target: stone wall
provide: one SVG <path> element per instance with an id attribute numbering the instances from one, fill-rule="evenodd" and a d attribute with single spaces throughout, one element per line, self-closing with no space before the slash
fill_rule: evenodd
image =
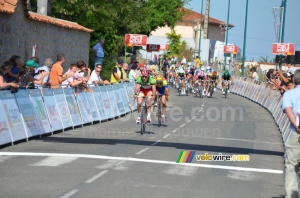
<path id="1" fill-rule="evenodd" d="M 22 57 L 24 61 L 28 60 L 32 55 L 32 47 L 37 44 L 37 50 L 36 55 L 40 60 L 40 66 L 44 63 L 45 59 L 49 57 L 56 61 L 56 55 L 63 52 L 66 56 L 66 61 L 64 65 L 64 71 L 68 68 L 71 63 L 75 63 L 79 60 L 82 60 L 88 63 L 90 42 L 90 33 L 88 32 L 61 27 L 54 25 L 29 19 L 24 13 L 24 6 L 21 1 L 19 1 L 14 14 L 10 14 L 0 13 L 0 64 L 9 59 L 13 55 L 18 55 Z"/>

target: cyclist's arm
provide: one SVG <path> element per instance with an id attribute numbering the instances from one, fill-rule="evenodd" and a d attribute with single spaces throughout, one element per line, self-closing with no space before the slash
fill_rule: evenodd
<path id="1" fill-rule="evenodd" d="M 156 93 L 156 88 L 155 83 L 153 86 L 152 84 L 152 90 L 154 96 Z"/>
<path id="2" fill-rule="evenodd" d="M 135 90 L 134 93 L 136 96 L 140 87 L 140 84 L 136 84 Z"/>

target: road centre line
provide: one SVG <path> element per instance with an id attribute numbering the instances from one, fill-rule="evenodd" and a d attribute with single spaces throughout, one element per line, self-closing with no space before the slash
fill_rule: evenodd
<path id="1" fill-rule="evenodd" d="M 171 135 L 169 134 L 166 135 L 162 138 L 166 138 Z"/>
<path id="2" fill-rule="evenodd" d="M 152 144 L 151 145 L 151 146 L 155 146 L 156 145 L 160 142 L 162 141 L 160 140 L 157 141 Z"/>
<path id="3" fill-rule="evenodd" d="M 173 133 L 177 131 L 178 129 L 179 131 L 178 127 L 177 129 L 175 129 L 171 132 Z"/>
<path id="4" fill-rule="evenodd" d="M 191 120 L 188 120 L 187 123 L 191 122 Z"/>
<path id="5" fill-rule="evenodd" d="M 136 153 L 136 155 L 139 155 L 144 152 L 148 150 L 150 148 L 146 148 Z"/>
<path id="6" fill-rule="evenodd" d="M 122 160 L 136 162 L 140 162 L 157 164 L 176 165 L 181 166 L 198 167 L 214 169 L 231 170 L 241 171 L 252 172 L 268 173 L 273 174 L 283 174 L 283 170 L 267 169 L 254 168 L 242 167 L 229 166 L 215 165 L 208 164 L 192 163 L 177 163 L 174 161 L 170 161 L 156 160 L 146 159 L 127 157 L 117 157 L 98 155 L 75 154 L 49 153 L 41 153 L 21 152 L 0 152 L 0 156 L 31 156 L 48 157 L 52 156 L 71 157 L 83 158 L 94 159 L 115 160 Z"/>
<path id="7" fill-rule="evenodd" d="M 60 197 L 61 198 L 68 198 L 77 193 L 78 192 L 80 191 L 77 189 L 73 189 L 75 190 L 72 190 Z"/>
<path id="8" fill-rule="evenodd" d="M 104 175 L 108 172 L 108 170 L 104 170 L 102 171 L 91 178 L 84 182 L 87 183 L 88 183 L 88 184 L 93 182 L 99 178 Z"/>
<path id="9" fill-rule="evenodd" d="M 182 127 L 186 125 L 187 124 L 183 124 L 179 127 Z"/>

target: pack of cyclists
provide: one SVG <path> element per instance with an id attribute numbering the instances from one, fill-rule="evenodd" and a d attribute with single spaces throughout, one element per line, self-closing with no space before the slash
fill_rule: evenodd
<path id="1" fill-rule="evenodd" d="M 151 122 L 151 115 L 152 99 L 154 99 L 154 107 L 156 104 L 156 95 L 161 94 L 162 114 L 162 120 L 164 124 L 166 121 L 166 112 L 167 102 L 170 96 L 168 82 L 176 84 L 183 94 L 188 91 L 195 93 L 197 87 L 201 84 L 203 91 L 203 95 L 209 96 L 209 90 L 213 87 L 215 92 L 218 85 L 221 77 L 222 81 L 222 94 L 225 94 L 225 81 L 227 86 L 228 94 L 230 91 L 230 87 L 231 75 L 226 69 L 221 75 L 216 71 L 215 71 L 209 66 L 197 66 L 195 62 L 190 62 L 183 64 L 175 57 L 170 59 L 165 59 L 162 65 L 160 73 L 156 73 L 155 76 L 151 76 L 149 70 L 145 69 L 141 70 L 141 76 L 137 79 L 133 97 L 137 99 L 137 104 L 138 116 L 136 121 L 137 125 L 141 123 L 141 105 L 144 97 L 147 97 L 147 122 Z M 190 90 L 186 90 L 188 84 Z"/>

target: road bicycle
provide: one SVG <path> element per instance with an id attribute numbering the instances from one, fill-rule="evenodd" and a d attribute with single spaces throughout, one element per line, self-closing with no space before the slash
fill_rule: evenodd
<path id="1" fill-rule="evenodd" d="M 208 96 L 209 98 L 213 98 L 212 97 L 214 91 L 215 81 L 212 81 L 212 85 L 210 86 L 209 87 L 208 91 L 209 95 Z"/>
<path id="2" fill-rule="evenodd" d="M 200 98 L 203 98 L 203 85 L 202 84 L 203 80 L 199 80 L 198 85 L 198 89 L 197 87 L 195 94 L 196 94 L 196 98 L 198 94 Z"/>
<path id="3" fill-rule="evenodd" d="M 225 80 L 225 91 L 224 89 L 225 93 L 225 98 L 227 98 L 228 88 L 228 80 Z"/>
<path id="4" fill-rule="evenodd" d="M 162 96 L 163 95 L 160 94 L 156 95 L 157 99 L 157 114 L 158 122 L 158 126 L 159 128 L 162 124 L 162 104 L 161 100 Z"/>
<path id="5" fill-rule="evenodd" d="M 143 100 L 141 106 L 141 135 L 143 135 L 145 133 L 147 121 L 147 98 L 149 97 L 143 96 Z"/>

